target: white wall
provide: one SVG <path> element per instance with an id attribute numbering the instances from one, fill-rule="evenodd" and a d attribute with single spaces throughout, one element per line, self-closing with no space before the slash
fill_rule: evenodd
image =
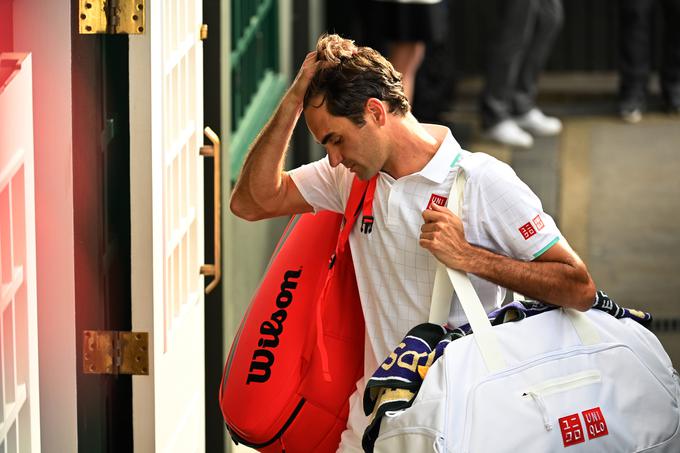
<path id="1" fill-rule="evenodd" d="M 71 1 L 15 0 L 13 4 L 14 14 L 14 43 L 16 52 L 33 52 L 33 85 L 34 112 L 37 278 L 40 385 L 41 439 L 43 453 L 77 452 L 77 430 L 74 253 L 72 145 L 71 62 Z"/>

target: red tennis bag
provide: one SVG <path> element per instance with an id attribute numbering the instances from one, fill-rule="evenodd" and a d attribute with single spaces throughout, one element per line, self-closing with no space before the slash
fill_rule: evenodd
<path id="1" fill-rule="evenodd" d="M 224 370 L 219 396 L 222 413 L 233 440 L 264 452 L 336 452 L 348 415 L 348 400 L 363 372 L 364 324 L 348 238 L 357 217 L 363 212 L 363 229 L 372 227 L 371 207 L 376 178 L 364 183 L 355 178 L 346 209 L 344 227 L 342 215 L 328 212 L 298 215 L 291 220 L 277 246 L 261 284 L 250 304 L 233 342 Z"/>

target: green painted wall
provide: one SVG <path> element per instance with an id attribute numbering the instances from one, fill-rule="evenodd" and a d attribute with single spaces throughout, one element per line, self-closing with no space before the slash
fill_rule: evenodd
<path id="1" fill-rule="evenodd" d="M 230 271 L 226 274 L 229 280 L 226 284 L 224 294 L 225 320 L 227 327 L 225 334 L 225 340 L 230 344 L 248 305 L 260 282 L 265 269 L 275 246 L 288 221 L 288 217 L 255 222 L 247 222 L 228 213 L 230 225 L 229 238 L 227 242 Z"/>

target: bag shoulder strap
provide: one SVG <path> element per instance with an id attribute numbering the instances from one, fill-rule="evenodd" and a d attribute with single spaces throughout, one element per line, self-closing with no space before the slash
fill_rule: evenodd
<path id="1" fill-rule="evenodd" d="M 450 311 L 450 304 L 453 290 L 455 291 L 447 275 L 446 269 L 441 263 L 437 262 L 437 269 L 435 277 L 429 317 L 429 322 L 435 324 L 442 325 L 447 323 Z M 463 195 L 466 179 L 462 169 L 460 169 L 454 180 L 449 196 L 447 206 L 452 212 L 460 218 L 462 213 Z"/>
<path id="2" fill-rule="evenodd" d="M 365 224 L 370 218 L 370 225 L 373 221 L 372 212 L 372 205 L 376 188 L 378 175 L 377 174 L 368 181 L 363 181 L 355 176 L 353 180 L 348 200 L 346 204 L 343 223 L 338 240 L 336 249 L 336 253 L 343 251 L 349 237 L 351 231 L 360 213 L 364 213 L 364 220 Z"/>
<path id="3" fill-rule="evenodd" d="M 474 333 L 473 335 L 488 370 L 492 373 L 497 372 L 507 367 L 507 363 L 501 352 L 499 341 L 493 330 L 484 308 L 467 275 L 460 271 L 446 268 L 442 263 L 438 262 L 433 291 L 429 322 L 437 324 L 447 323 L 453 291 L 457 292 L 460 303 Z M 586 315 L 573 309 L 563 308 L 563 309 L 584 345 L 596 344 L 601 340 L 599 334 Z M 466 179 L 462 169 L 460 169 L 450 193 L 448 206 L 459 218 L 462 211 L 463 195 Z"/>
<path id="4" fill-rule="evenodd" d="M 450 309 L 450 303 L 454 291 L 458 293 L 458 298 L 465 314 L 473 330 L 473 335 L 488 370 L 493 373 L 506 367 L 506 362 L 501 352 L 497 337 L 491 332 L 492 327 L 482 304 L 467 275 L 460 271 L 447 268 L 438 261 L 433 290 L 429 322 L 437 324 L 443 324 L 447 322 Z M 455 214 L 460 217 L 462 212 L 463 196 L 466 180 L 464 171 L 460 167 L 452 186 L 447 206 Z"/>
<path id="5" fill-rule="evenodd" d="M 319 301 L 316 305 L 316 343 L 319 353 L 323 379 L 327 382 L 331 382 L 332 379 L 330 371 L 328 355 L 324 337 L 324 329 L 322 313 L 324 304 L 326 300 L 326 295 L 335 272 L 335 263 L 336 259 L 343 252 L 348 241 L 349 235 L 358 217 L 360 212 L 369 213 L 372 217 L 372 203 L 378 174 L 368 181 L 362 181 L 355 176 L 353 180 L 348 200 L 346 206 L 342 226 L 338 238 L 335 251 L 330 260 L 329 267 L 329 272 L 319 297 Z"/>

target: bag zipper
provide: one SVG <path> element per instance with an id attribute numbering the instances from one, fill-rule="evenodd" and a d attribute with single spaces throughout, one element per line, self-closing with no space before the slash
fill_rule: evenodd
<path id="1" fill-rule="evenodd" d="M 577 345 L 564 349 L 549 352 L 526 362 L 522 362 L 515 366 L 499 373 L 488 375 L 475 383 L 469 390 L 466 400 L 466 407 L 463 437 L 461 445 L 464 446 L 468 445 L 470 434 L 470 426 L 467 421 L 471 416 L 470 412 L 474 397 L 473 396 L 477 388 L 484 383 L 509 376 L 550 361 L 573 356 L 588 355 L 602 352 L 606 350 L 621 348 L 630 350 L 629 346 L 619 343 L 606 343 L 608 344 L 590 345 Z M 446 425 L 444 435 L 445 439 L 449 438 L 449 429 Z"/>
<path id="2" fill-rule="evenodd" d="M 593 369 L 561 377 L 548 380 L 535 385 L 528 389 L 523 395 L 525 395 L 531 392 L 545 396 L 569 390 L 591 384 L 601 382 L 601 374 L 599 370 Z"/>
<path id="3" fill-rule="evenodd" d="M 540 413 L 541 413 L 546 431 L 551 431 L 553 427 L 550 415 L 545 404 L 543 397 L 546 396 L 571 390 L 588 385 L 601 382 L 601 373 L 597 370 L 589 370 L 545 381 L 534 386 L 523 393 L 522 396 L 529 396 L 536 404 Z"/>
<path id="4" fill-rule="evenodd" d="M 551 431 L 553 427 L 550 421 L 550 416 L 546 407 L 543 399 L 541 395 L 532 391 L 530 391 L 523 394 L 523 396 L 530 396 L 536 404 L 541 414 L 546 431 Z"/>

